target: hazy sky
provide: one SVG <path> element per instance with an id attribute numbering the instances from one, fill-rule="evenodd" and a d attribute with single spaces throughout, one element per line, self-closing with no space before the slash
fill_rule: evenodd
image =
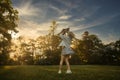
<path id="1" fill-rule="evenodd" d="M 60 31 L 61 29 L 67 27 L 68 25 L 75 34 L 76 34 L 77 38 L 79 38 L 80 39 L 83 32 L 87 30 L 88 32 L 89 30 L 90 34 L 96 34 L 104 43 L 108 43 L 112 41 L 116 41 L 116 40 L 120 39 L 120 0 L 12 0 L 14 8 L 16 8 L 19 12 L 19 17 L 20 17 L 18 29 L 19 29 L 19 34 L 33 38 L 37 37 L 41 35 L 45 35 L 48 34 L 48 30 L 52 20 L 56 20 L 58 23 L 59 24 L 56 33 Z"/>

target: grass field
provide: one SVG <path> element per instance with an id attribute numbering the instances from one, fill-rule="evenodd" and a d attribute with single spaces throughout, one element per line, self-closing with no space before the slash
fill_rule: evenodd
<path id="1" fill-rule="evenodd" d="M 71 67 L 73 72 L 72 74 L 68 74 L 64 73 L 66 72 L 66 68 L 67 67 L 63 66 L 63 73 L 61 74 L 57 74 L 58 68 L 58 66 L 29 66 L 25 65 L 27 66 L 0 66 L 0 80 L 120 80 L 120 66 L 109 66 L 93 65 L 72 65 Z"/>

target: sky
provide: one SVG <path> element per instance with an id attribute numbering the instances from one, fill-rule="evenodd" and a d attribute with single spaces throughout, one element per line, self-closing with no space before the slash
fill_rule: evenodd
<path id="1" fill-rule="evenodd" d="M 31 38 L 36 38 L 36 37 L 48 34 L 49 30 L 50 25 L 51 27 L 51 23 L 53 20 L 57 21 L 58 25 L 57 29 L 56 30 L 56 34 L 62 30 L 63 28 L 70 27 L 70 30 L 75 33 L 75 34 L 78 39 L 81 39 L 81 37 L 84 31 L 89 31 L 90 34 L 94 34 L 98 36 L 102 41 L 104 43 L 109 43 L 120 39 L 120 0 L 12 0 L 12 1 L 14 8 L 18 10 L 19 14 L 19 20 L 20 18 L 18 25 L 19 35 L 24 36 Z"/>

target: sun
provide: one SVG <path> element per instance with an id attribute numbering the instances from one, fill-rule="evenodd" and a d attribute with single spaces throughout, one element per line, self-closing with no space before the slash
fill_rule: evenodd
<path id="1" fill-rule="evenodd" d="M 8 33 L 11 34 L 12 39 L 15 39 L 19 37 L 19 34 L 14 32 L 15 31 L 9 30 Z"/>

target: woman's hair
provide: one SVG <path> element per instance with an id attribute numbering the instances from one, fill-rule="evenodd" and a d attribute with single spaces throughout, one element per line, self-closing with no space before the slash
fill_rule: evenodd
<path id="1" fill-rule="evenodd" d="M 75 34 L 74 36 L 73 32 L 69 32 L 68 35 L 71 39 L 75 38 Z"/>
<path id="2" fill-rule="evenodd" d="M 61 33 L 64 34 L 66 33 L 66 29 L 62 29 Z"/>

